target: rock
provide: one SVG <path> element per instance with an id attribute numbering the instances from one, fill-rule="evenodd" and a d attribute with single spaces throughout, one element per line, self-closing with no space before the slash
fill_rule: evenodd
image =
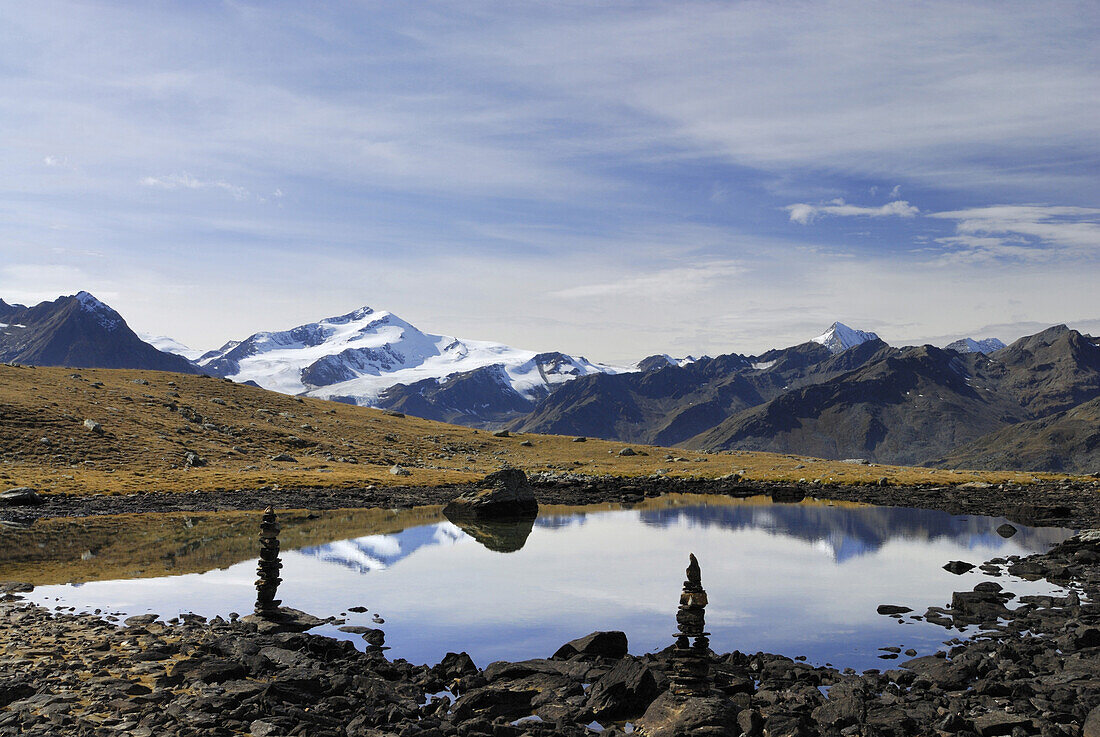
<path id="1" fill-rule="evenodd" d="M 281 462 L 297 462 L 296 458 L 286 453 L 280 453 L 270 457 L 270 461 Z"/>
<path id="2" fill-rule="evenodd" d="M 144 626 L 155 622 L 160 616 L 154 613 L 148 613 L 150 614 L 137 615 L 129 617 L 124 620 L 124 624 L 129 627 L 136 626 Z"/>
<path id="3" fill-rule="evenodd" d="M 510 432 L 507 430 L 501 430 L 493 433 L 493 437 L 506 438 L 510 437 Z"/>
<path id="4" fill-rule="evenodd" d="M 207 461 L 197 454 L 192 452 L 188 452 L 185 457 L 185 462 L 187 466 L 194 467 L 202 467 L 207 465 Z"/>
<path id="5" fill-rule="evenodd" d="M 620 659 L 626 656 L 628 651 L 628 642 L 625 633 L 621 631 L 597 631 L 585 636 L 571 641 L 561 646 L 551 657 L 556 660 L 566 660 L 579 655 L 594 657 L 599 656 L 614 659 Z"/>
<path id="6" fill-rule="evenodd" d="M 993 488 L 993 484 L 985 482 L 971 481 L 973 482 L 968 482 L 957 485 L 956 488 L 962 490 L 984 490 Z"/>
<path id="7" fill-rule="evenodd" d="M 535 689 L 514 688 L 503 686 L 487 686 L 464 693 L 455 703 L 452 712 L 456 721 L 464 721 L 477 717 L 491 720 L 497 717 L 503 717 L 507 719 L 516 719 L 532 714 L 532 699 L 539 694 Z"/>
<path id="8" fill-rule="evenodd" d="M 84 427 L 89 431 L 96 434 L 103 434 L 104 431 L 100 423 L 90 419 L 85 419 L 83 423 Z"/>
<path id="9" fill-rule="evenodd" d="M 461 677 L 477 674 L 478 668 L 467 653 L 463 652 L 458 653 L 448 652 L 439 663 L 431 668 L 432 675 L 440 679 L 448 682 Z"/>
<path id="10" fill-rule="evenodd" d="M 386 416 L 397 418 L 405 418 L 405 414 L 400 412 L 390 410 L 386 410 L 383 414 Z"/>
<path id="11" fill-rule="evenodd" d="M 394 465 L 389 469 L 389 473 L 396 476 L 407 476 L 412 475 L 410 471 L 404 467 L 399 465 Z"/>
<path id="12" fill-rule="evenodd" d="M 251 722 L 249 734 L 253 737 L 269 737 L 277 734 L 281 731 L 278 726 L 270 722 L 257 719 Z"/>
<path id="13" fill-rule="evenodd" d="M 724 737 L 741 734 L 742 730 L 738 723 L 739 708 L 732 701 L 724 697 L 713 696 L 680 698 L 666 691 L 651 704 L 637 725 L 647 737 L 679 737 L 687 735 L 694 737 Z"/>
<path id="14" fill-rule="evenodd" d="M 638 454 L 631 448 L 627 447 L 622 449 L 618 452 L 618 456 L 622 457 L 635 456 Z"/>
<path id="15" fill-rule="evenodd" d="M 960 575 L 972 570 L 975 566 L 974 565 L 964 561 L 951 561 L 944 565 L 943 569 L 953 574 Z"/>
<path id="16" fill-rule="evenodd" d="M 473 490 L 465 492 L 454 499 L 444 507 L 443 512 L 449 519 L 512 518 L 532 517 L 537 515 L 538 504 L 525 473 L 517 469 L 505 469 L 490 474 Z"/>
<path id="17" fill-rule="evenodd" d="M 1088 713 L 1082 728 L 1082 737 L 1100 737 L 1100 706 L 1097 706 Z"/>
<path id="18" fill-rule="evenodd" d="M 579 443 L 587 442 L 587 438 L 583 436 L 577 436 L 572 439 L 572 442 Z"/>
<path id="19" fill-rule="evenodd" d="M 898 605 L 883 604 L 877 607 L 877 613 L 881 615 L 889 615 L 904 614 L 913 611 L 911 608 Z"/>
<path id="20" fill-rule="evenodd" d="M 279 607 L 273 614 L 267 615 L 254 614 L 241 618 L 240 622 L 255 624 L 259 633 L 298 632 L 303 632 L 326 623 L 327 621 L 304 612 L 287 607 Z"/>
<path id="21" fill-rule="evenodd" d="M 1006 523 L 999 526 L 996 530 L 998 534 L 1004 538 L 1010 538 L 1018 532 L 1017 528 L 1009 523 Z"/>
<path id="22" fill-rule="evenodd" d="M 25 506 L 38 505 L 44 503 L 44 499 L 32 489 L 28 487 L 15 487 L 0 494 L 0 505 L 9 506 Z"/>
<path id="23" fill-rule="evenodd" d="M 454 524 L 486 548 L 495 552 L 508 553 L 515 552 L 522 549 L 533 529 L 535 517 L 530 516 L 520 519 L 495 519 L 473 520 L 456 518 Z"/>
<path id="24" fill-rule="evenodd" d="M 519 445 L 522 447 L 533 447 L 533 443 L 527 440 L 523 440 Z"/>
<path id="25" fill-rule="evenodd" d="M 1011 735 L 1015 727 L 1021 727 L 1030 732 L 1034 726 L 1031 719 L 1018 714 L 1011 714 L 1001 711 L 997 711 L 975 718 L 973 724 L 974 730 L 982 737 L 989 737 L 999 735 Z"/>
<path id="26" fill-rule="evenodd" d="M 597 719 L 620 720 L 643 713 L 658 695 L 660 691 L 655 678 L 649 668 L 642 663 L 632 658 L 621 658 L 610 671 L 598 678 L 589 690 L 586 706 L 590 708 Z"/>

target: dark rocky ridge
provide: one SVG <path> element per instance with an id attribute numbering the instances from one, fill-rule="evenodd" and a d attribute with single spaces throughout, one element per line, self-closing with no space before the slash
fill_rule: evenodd
<path id="1" fill-rule="evenodd" d="M 0 362 L 47 366 L 67 366 L 85 368 L 131 368 L 197 374 L 201 371 L 184 357 L 160 351 L 140 339 L 129 327 L 119 314 L 87 293 L 82 292 L 77 295 L 64 297 L 30 307 L 3 304 L 0 308 L 0 321 L 8 325 L 0 329 Z"/>
<path id="2" fill-rule="evenodd" d="M 732 449 L 798 453 L 833 459 L 860 457 L 879 462 L 963 467 L 1090 472 L 1100 469 L 1094 433 L 1089 427 L 1087 403 L 1100 397 L 1100 348 L 1096 340 L 1061 325 L 1024 338 L 988 356 L 924 346 L 896 349 L 872 340 L 835 355 L 813 343 L 751 357 L 731 355 L 641 373 L 580 378 L 556 390 L 513 428 L 531 432 L 548 432 L 712 450 Z M 1040 446 L 1034 435 L 1042 433 L 1044 452 L 1002 453 L 991 456 L 1006 438 L 1019 446 Z M 1084 410 L 1048 432 L 1049 423 L 1030 424 L 1077 408 Z M 1014 426 L 1015 433 L 997 435 Z"/>

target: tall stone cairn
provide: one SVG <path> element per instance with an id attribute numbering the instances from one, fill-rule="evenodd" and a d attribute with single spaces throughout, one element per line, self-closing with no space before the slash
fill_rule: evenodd
<path id="1" fill-rule="evenodd" d="M 264 512 L 260 526 L 260 550 L 256 581 L 257 597 L 255 609 L 256 614 L 265 618 L 272 618 L 277 615 L 281 601 L 275 599 L 278 587 L 282 580 L 279 575 L 282 565 L 279 555 L 280 547 L 278 536 L 281 529 L 273 509 L 269 506 Z"/>
<path id="2" fill-rule="evenodd" d="M 684 582 L 676 619 L 678 628 L 674 650 L 672 654 L 672 673 L 670 677 L 670 688 L 673 694 L 683 697 L 710 695 L 709 633 L 705 632 L 705 608 L 708 602 L 707 594 L 701 585 L 701 571 L 696 557 L 690 553 L 690 563 L 686 571 L 688 579 Z"/>

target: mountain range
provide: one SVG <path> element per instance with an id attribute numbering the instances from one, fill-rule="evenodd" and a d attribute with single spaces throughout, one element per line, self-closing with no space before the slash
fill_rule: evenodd
<path id="1" fill-rule="evenodd" d="M 1006 345 L 996 339 L 961 339 L 941 349 L 930 345 L 893 348 L 874 334 L 837 323 L 805 343 L 760 354 L 675 359 L 667 355 L 650 356 L 631 366 L 611 366 L 557 352 L 531 352 L 496 343 L 426 333 L 391 313 L 364 308 L 283 331 L 260 332 L 202 354 L 164 336 L 141 340 L 115 311 L 86 292 L 30 307 L 0 302 L 0 360 L 26 364 L 149 369 L 209 374 L 278 391 L 377 407 L 431 419 L 493 429 L 573 435 L 704 450 L 760 450 L 838 459 L 859 458 L 872 462 L 955 467 L 1079 471 L 1095 471 L 1100 463 L 1100 350 L 1097 339 L 1059 325 Z"/>

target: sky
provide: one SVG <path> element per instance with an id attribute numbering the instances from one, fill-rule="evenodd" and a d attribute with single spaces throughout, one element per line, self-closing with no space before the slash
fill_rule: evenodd
<path id="1" fill-rule="evenodd" d="M 1008 341 L 1056 323 L 1100 333 L 1100 6 L 1093 2 L 431 2 L 37 2 L 0 4 L 0 299 L 27 304 L 86 289 L 119 310 L 134 329 L 208 349 L 257 331 L 282 329 L 367 306 L 394 312 L 426 331 L 619 362 L 651 354 L 751 353 L 803 342 L 838 320 L 899 345 L 993 336 Z"/>

